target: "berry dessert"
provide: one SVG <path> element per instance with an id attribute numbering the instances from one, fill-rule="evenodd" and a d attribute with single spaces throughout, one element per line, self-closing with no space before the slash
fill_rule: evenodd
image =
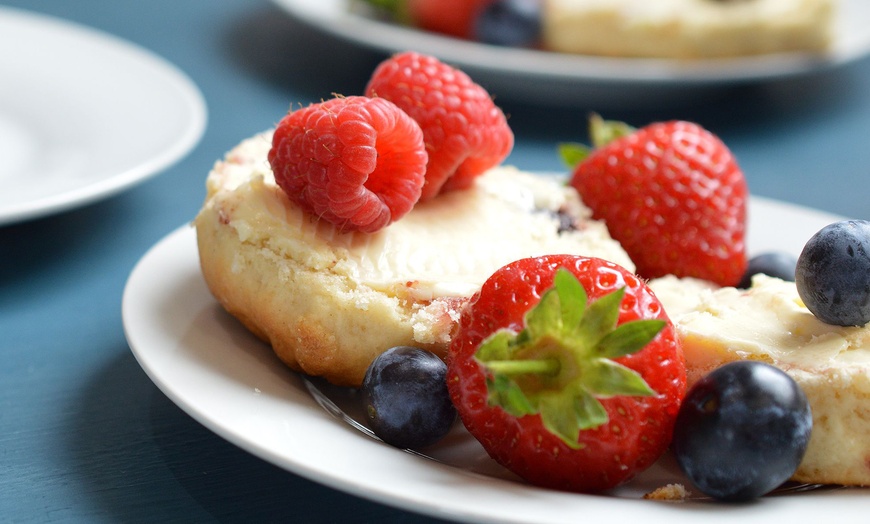
<path id="1" fill-rule="evenodd" d="M 195 221 L 202 271 L 209 288 L 223 307 L 269 344 L 289 367 L 342 385 L 359 386 L 370 363 L 377 355 L 394 346 L 416 346 L 444 357 L 461 307 L 494 270 L 516 259 L 550 253 L 569 253 L 599 256 L 633 270 L 632 262 L 600 221 L 594 221 L 574 189 L 555 179 L 523 173 L 509 167 L 494 167 L 509 151 L 514 139 L 501 113 L 476 84 L 469 86 L 467 76 L 427 58 L 405 54 L 389 59 L 372 79 L 373 89 L 397 99 L 398 105 L 378 96 L 340 97 L 291 112 L 274 130 L 245 140 L 214 166 L 207 180 L 207 198 Z M 432 92 L 420 104 L 433 104 L 418 123 L 401 110 L 401 88 L 388 82 L 403 82 L 402 77 L 385 74 L 397 63 L 413 70 L 414 78 Z M 467 118 L 436 123 L 425 118 L 443 112 L 445 103 L 452 104 L 456 87 L 462 87 Z M 466 158 L 451 174 L 446 162 L 433 163 L 437 157 Z M 430 188 L 441 187 L 436 196 L 424 199 L 421 194 L 431 174 Z M 448 130 L 452 134 L 439 147 L 431 137 Z"/>
<path id="2" fill-rule="evenodd" d="M 669 446 L 674 423 L 685 389 L 685 363 L 675 331 L 661 304 L 641 279 L 610 261 L 580 256 L 551 255 L 517 260 L 493 273 L 463 310 L 458 329 L 452 341 L 448 357 L 448 388 L 464 425 L 495 460 L 533 484 L 562 490 L 597 491 L 609 489 L 629 480 L 655 462 Z"/>
<path id="3" fill-rule="evenodd" d="M 732 287 L 718 287 L 699 280 L 664 277 L 651 281 L 650 285 L 674 322 L 682 344 L 687 364 L 687 379 L 690 386 L 724 365 L 736 361 L 756 361 L 772 364 L 786 372 L 802 389 L 809 401 L 813 416 L 813 429 L 808 448 L 792 479 L 808 483 L 870 486 L 870 439 L 870 365 L 870 327 L 838 326 L 824 322 L 810 311 L 799 296 L 795 283 L 766 275 L 756 274 L 748 291 Z"/>
<path id="4" fill-rule="evenodd" d="M 836 224 L 811 239 L 799 260 L 774 255 L 747 259 L 745 242 L 747 189 L 743 174 L 728 149 L 712 134 L 692 122 L 663 122 L 639 128 L 592 118 L 593 149 L 564 146 L 573 166 L 568 180 L 525 173 L 503 164 L 515 142 L 505 117 L 486 92 L 461 72 L 423 54 L 400 53 L 377 67 L 362 95 L 340 96 L 289 112 L 274 129 L 244 140 L 213 167 L 206 182 L 207 196 L 195 223 L 202 275 L 219 303 L 260 338 L 292 369 L 360 390 L 369 424 L 387 444 L 425 449 L 450 430 L 457 415 L 494 459 L 529 482 L 557 489 L 598 492 L 624 483 L 655 462 L 671 444 L 688 477 L 710 496 L 732 500 L 758 497 L 786 478 L 804 482 L 870 486 L 870 330 L 866 313 L 870 283 L 870 228 L 861 220 Z M 743 424 L 758 398 L 784 409 L 766 414 L 765 438 L 794 437 L 774 450 L 718 440 Z M 726 470 L 750 482 L 722 489 L 721 451 L 727 443 L 746 459 L 741 470 Z M 752 482 L 750 465 L 764 469 L 770 482 Z M 650 498 L 685 492 L 680 486 L 665 486 Z M 804 396 L 813 416 L 807 423 Z"/>
<path id="5" fill-rule="evenodd" d="M 614 57 L 701 59 L 793 52 L 823 52 L 831 48 L 839 0 L 474 0 L 367 0 L 371 5 L 397 22 L 414 26 L 424 30 L 494 45 L 537 48 L 557 52 Z"/>

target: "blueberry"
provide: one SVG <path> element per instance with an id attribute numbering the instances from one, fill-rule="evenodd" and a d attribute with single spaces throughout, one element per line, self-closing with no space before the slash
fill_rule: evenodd
<path id="1" fill-rule="evenodd" d="M 781 252 L 768 252 L 756 256 L 750 259 L 745 273 L 737 287 L 743 289 L 748 289 L 751 285 L 751 277 L 759 273 L 793 282 L 795 278 L 796 258 L 789 253 Z"/>
<path id="2" fill-rule="evenodd" d="M 764 495 L 788 480 L 795 472 L 808 446 L 812 425 L 811 411 L 805 394 L 794 380 L 776 367 L 758 361 L 736 361 L 718 368 L 697 382 L 686 395 L 676 421 L 673 442 L 674 455 L 685 474 L 700 491 L 717 499 L 731 501 L 745 501 Z"/>
<path id="3" fill-rule="evenodd" d="M 823 322 L 843 326 L 862 326 L 870 322 L 870 222 L 863 220 L 845 220 L 825 226 L 808 241 L 798 259 L 796 271 L 796 286 L 801 299 L 810 311 Z"/>
<path id="4" fill-rule="evenodd" d="M 368 368 L 363 382 L 361 392 L 367 419 L 373 432 L 385 442 L 398 448 L 420 449 L 436 443 L 451 429 L 457 414 L 447 391 L 445 362 L 432 353 L 415 347 L 399 346 L 390 349 L 378 356 Z"/>
<path id="5" fill-rule="evenodd" d="M 512 47 L 532 47 L 538 42 L 541 32 L 541 0 L 496 0 L 489 3 L 481 12 L 475 21 L 474 34 L 476 40 L 484 43 Z"/>

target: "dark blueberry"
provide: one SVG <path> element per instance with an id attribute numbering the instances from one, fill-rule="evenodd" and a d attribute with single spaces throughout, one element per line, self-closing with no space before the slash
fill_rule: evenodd
<path id="1" fill-rule="evenodd" d="M 750 259 L 745 273 L 737 287 L 743 289 L 748 289 L 751 285 L 751 277 L 759 273 L 793 282 L 795 278 L 796 258 L 789 253 L 781 252 L 768 252 L 756 256 Z"/>
<path id="2" fill-rule="evenodd" d="M 691 482 L 706 495 L 722 500 L 743 501 L 762 496 L 785 482 L 794 474 L 807 448 L 812 428 L 812 416 L 806 396 L 797 383 L 784 372 L 768 364 L 755 361 L 736 361 L 718 368 L 697 382 L 685 397 L 676 421 L 673 442 L 673 451 L 678 463 Z"/>
<path id="3" fill-rule="evenodd" d="M 845 220 L 825 226 L 808 241 L 798 259 L 796 271 L 796 286 L 801 299 L 810 311 L 823 322 L 843 326 L 862 326 L 870 322 L 870 222 L 863 220 Z"/>
<path id="4" fill-rule="evenodd" d="M 574 216 L 564 209 L 561 209 L 557 211 L 549 211 L 558 221 L 557 233 L 561 234 L 562 233 L 576 231 L 577 229 L 577 222 Z"/>
<path id="5" fill-rule="evenodd" d="M 446 382 L 446 366 L 442 360 L 432 353 L 418 348 L 399 346 L 390 349 L 378 356 L 368 368 L 361 389 L 366 416 L 374 433 L 387 443 L 400 448 L 419 449 L 434 444 L 445 436 L 455 422 L 457 414 L 448 394 Z"/>
<path id="6" fill-rule="evenodd" d="M 537 44 L 541 33 L 541 0 L 495 0 L 487 5 L 478 16 L 474 28 L 474 38 L 483 43 L 512 47 L 531 47 Z"/>

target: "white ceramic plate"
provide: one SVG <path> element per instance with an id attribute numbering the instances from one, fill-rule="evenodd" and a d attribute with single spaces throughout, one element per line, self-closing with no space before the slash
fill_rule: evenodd
<path id="1" fill-rule="evenodd" d="M 729 505 L 699 500 L 668 504 L 638 499 L 639 495 L 664 483 L 684 480 L 666 458 L 625 487 L 608 496 L 577 495 L 535 488 L 518 481 L 492 461 L 460 425 L 429 453 L 434 460 L 398 450 L 369 437 L 328 414 L 307 391 L 305 381 L 280 363 L 271 351 L 222 310 L 208 292 L 199 271 L 194 229 L 187 225 L 169 235 L 148 252 L 132 271 L 123 296 L 123 318 L 127 339 L 139 363 L 156 385 L 187 413 L 225 439 L 267 461 L 328 486 L 383 503 L 442 518 L 466 521 L 537 524 L 611 520 L 615 522 L 720 523 L 766 524 L 775 521 L 793 524 L 826 522 L 834 514 L 843 521 L 860 521 L 870 512 L 870 492 L 863 490 L 818 490 L 768 497 L 751 504 Z M 756 251 L 779 249 L 797 254 L 811 234 L 839 217 L 756 197 L 751 203 L 750 246 Z M 339 403 L 352 403 L 352 396 L 332 396 Z"/>
<path id="2" fill-rule="evenodd" d="M 320 30 L 359 45 L 389 53 L 410 50 L 431 54 L 460 67 L 496 95 L 551 104 L 636 104 L 641 101 L 682 97 L 687 88 L 788 77 L 842 65 L 867 55 L 870 50 L 870 3 L 865 0 L 842 0 L 842 8 L 837 19 L 836 39 L 830 52 L 822 56 L 794 53 L 727 59 L 689 60 L 617 58 L 587 56 L 492 46 L 461 40 L 380 21 L 360 14 L 351 9 L 352 0 L 273 0 L 291 15 Z"/>
<path id="3" fill-rule="evenodd" d="M 112 36 L 65 21 L 20 10 L 0 7 L 0 132 L 0 225 L 48 214 L 88 203 L 118 192 L 159 172 L 183 157 L 199 140 L 205 127 L 206 107 L 199 90 L 186 76 L 169 63 L 147 51 Z"/>

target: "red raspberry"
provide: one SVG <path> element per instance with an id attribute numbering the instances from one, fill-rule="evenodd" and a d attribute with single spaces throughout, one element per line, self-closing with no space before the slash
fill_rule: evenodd
<path id="1" fill-rule="evenodd" d="M 514 137 L 503 113 L 493 102 L 487 91 L 464 73 L 441 62 L 436 58 L 412 52 L 405 52 L 394 56 L 378 66 L 366 88 L 366 95 L 385 98 L 395 103 L 421 125 L 429 158 L 421 200 L 429 199 L 441 192 L 469 187 L 477 176 L 501 163 L 512 150 Z"/>
<path id="2" fill-rule="evenodd" d="M 419 199 L 424 180 L 427 158 L 420 126 L 404 112 L 388 100 L 356 96 L 336 98 L 291 112 L 284 117 L 276 128 L 268 158 L 274 172 L 276 181 L 291 200 L 305 210 L 336 225 L 342 231 L 357 230 L 370 233 L 382 229 L 411 210 Z"/>

